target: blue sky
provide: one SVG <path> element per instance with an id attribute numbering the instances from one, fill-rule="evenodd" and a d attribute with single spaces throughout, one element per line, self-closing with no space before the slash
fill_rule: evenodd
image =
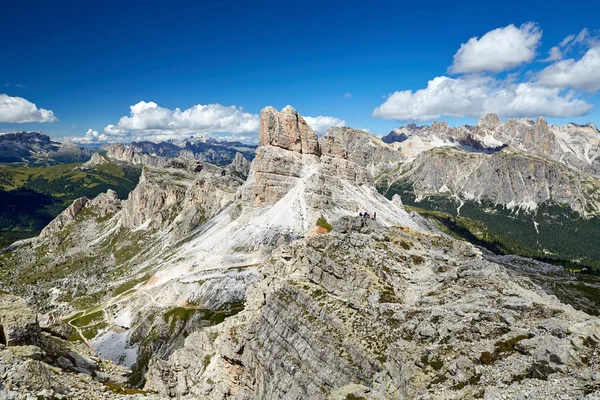
<path id="1" fill-rule="evenodd" d="M 329 116 L 333 119 L 312 120 L 321 129 L 329 123 L 340 123 L 382 134 L 411 120 L 426 124 L 430 113 L 453 124 L 474 123 L 477 112 L 492 111 L 513 115 L 521 104 L 527 113 L 547 109 L 564 118 L 548 118 L 552 123 L 593 122 L 600 126 L 600 79 L 576 66 L 569 76 L 553 74 L 544 80 L 542 95 L 535 91 L 507 108 L 503 95 L 507 86 L 533 82 L 539 88 L 539 72 L 555 63 L 581 60 L 596 44 L 600 6 L 591 1 L 545 1 L 459 2 L 437 1 L 403 2 L 374 1 L 284 2 L 242 1 L 162 2 L 88 2 L 59 0 L 52 2 L 13 2 L 3 5 L 0 20 L 3 30 L 0 52 L 0 121 L 37 120 L 56 122 L 26 123 L 0 122 L 0 131 L 40 130 L 57 137 L 84 136 L 90 128 L 89 140 L 123 138 L 165 138 L 193 132 L 252 137 L 257 113 L 267 104 L 280 108 L 290 103 L 305 117 Z M 533 53 L 511 63 L 484 46 L 484 34 L 514 24 L 513 30 L 498 31 L 498 36 L 522 33 Z M 464 90 L 467 97 L 483 88 L 483 93 L 498 99 L 482 108 L 461 104 L 451 97 Z M 579 35 L 585 27 L 589 30 L 586 38 L 558 49 L 566 54 L 544 63 L 549 51 L 570 35 Z M 450 78 L 443 83 L 452 94 L 449 98 L 436 87 L 413 97 L 415 91 L 426 88 L 435 77 Z M 474 36 L 482 40 L 471 45 L 460 66 L 453 64 L 456 52 Z M 531 97 L 546 95 L 562 104 L 530 105 Z M 144 118 L 132 116 L 130 106 L 137 105 Z M 472 61 L 478 55 L 492 62 L 491 66 Z M 196 108 L 185 114 L 191 106 L 221 105 Z M 392 98 L 387 95 L 410 90 Z M 374 111 L 385 103 L 384 112 Z"/>

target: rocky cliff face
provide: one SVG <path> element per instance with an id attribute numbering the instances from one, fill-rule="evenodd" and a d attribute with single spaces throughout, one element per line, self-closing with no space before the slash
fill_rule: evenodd
<path id="1" fill-rule="evenodd" d="M 501 123 L 497 115 L 491 113 L 481 118 L 476 126 L 449 127 L 444 123 L 435 123 L 430 127 L 419 127 L 412 125 L 394 131 L 383 140 L 389 141 L 404 139 L 391 144 L 408 158 L 402 168 L 379 176 L 378 186 L 386 190 L 394 185 L 407 187 L 412 186 L 414 194 L 419 200 L 429 196 L 450 196 L 458 200 L 486 201 L 512 209 L 535 210 L 540 203 L 563 204 L 585 217 L 598 215 L 600 186 L 597 158 L 600 154 L 600 134 L 593 125 L 580 126 L 573 124 L 561 127 L 551 126 L 541 117 L 534 121 L 527 119 L 511 120 Z"/>
<path id="2" fill-rule="evenodd" d="M 413 124 L 395 130 L 382 139 L 388 143 L 396 143 L 395 147 L 409 158 L 413 158 L 420 153 L 435 147 L 446 146 L 461 146 L 471 150 L 487 152 L 494 152 L 505 146 L 510 146 L 530 153 L 548 157 L 596 176 L 600 176 L 600 132 L 593 124 L 583 125 L 569 124 L 565 126 L 551 126 L 541 117 L 534 121 L 530 119 L 521 119 L 511 120 L 501 123 L 497 115 L 491 114 L 481 117 L 476 126 L 463 126 L 456 128 L 450 128 L 444 123 L 433 123 L 431 127 L 426 126 L 418 127 Z"/>
<path id="3" fill-rule="evenodd" d="M 403 223 L 416 227 L 408 216 L 373 190 L 373 176 L 365 167 L 371 163 L 370 157 L 365 158 L 365 148 L 369 146 L 370 141 L 362 131 L 360 135 L 354 130 L 329 131 L 320 142 L 316 140 L 316 136 L 292 107 L 286 107 L 279 114 L 272 107 L 266 107 L 261 114 L 260 146 L 257 151 L 248 179 L 240 190 L 240 200 L 243 205 L 254 207 L 266 207 L 286 200 L 282 203 L 293 208 L 293 220 L 296 225 L 293 235 L 303 235 L 315 222 L 320 216 L 333 220 L 345 215 L 357 215 L 362 212 L 378 213 L 385 224 Z M 374 139 L 374 148 L 381 147 L 386 148 L 386 145 Z M 302 143 L 308 143 L 305 147 Z"/>
<path id="4" fill-rule="evenodd" d="M 361 167 L 366 168 L 374 177 L 378 177 L 381 173 L 396 169 L 406 158 L 390 146 L 383 142 L 379 139 L 363 131 L 345 127 L 340 128 L 334 127 L 328 130 L 320 140 L 320 145 L 324 153 L 334 157 L 338 157 L 346 159 L 353 162 Z"/>
<path id="5" fill-rule="evenodd" d="M 158 157 L 136 151 L 133 147 L 121 144 L 112 144 L 106 147 L 106 156 L 116 161 L 124 162 L 135 165 L 143 165 L 155 167 L 162 167 L 167 165 L 170 161 L 170 159 L 162 157 Z"/>
<path id="6" fill-rule="evenodd" d="M 318 140 L 317 136 L 304 120 L 291 106 L 286 106 L 280 113 L 274 107 L 265 107 L 261 112 L 259 142 L 261 146 L 273 146 L 296 152 L 303 154 L 309 154 L 320 155 Z"/>
<path id="7" fill-rule="evenodd" d="M 533 211 L 541 204 L 545 202 L 567 205 L 575 211 L 584 216 L 598 215 L 600 211 L 600 182 L 592 176 L 573 168 L 547 158 L 536 157 L 522 151 L 509 147 L 490 155 L 468 152 L 451 147 L 444 147 L 419 154 L 414 161 L 405 165 L 394 175 L 383 177 L 379 182 L 383 188 L 393 185 L 406 185 L 419 201 L 429 196 L 448 196 L 460 201 L 487 201 L 512 209 L 522 209 Z"/>
<path id="8" fill-rule="evenodd" d="M 81 210 L 90 200 L 84 197 L 76 200 L 64 211 L 52 221 L 42 230 L 40 234 L 40 238 L 45 238 L 50 237 L 55 235 L 64 229 L 68 224 L 72 223 L 77 215 Z"/>
<path id="9" fill-rule="evenodd" d="M 238 174 L 242 179 L 246 179 L 250 171 L 250 162 L 242 154 L 238 152 L 231 163 L 228 168 L 233 172 Z"/>
<path id="10" fill-rule="evenodd" d="M 487 259 L 472 246 L 436 235 L 418 233 L 409 229 L 386 229 L 363 226 L 358 232 L 346 227 L 357 224 L 340 223 L 336 232 L 325 236 L 317 235 L 281 248 L 261 268 L 261 280 L 248 291 L 245 311 L 217 326 L 189 335 L 182 349 L 176 351 L 167 361 L 153 360 L 145 387 L 170 397 L 219 399 L 284 398 L 288 399 L 321 398 L 498 398 L 518 395 L 538 398 L 551 398 L 559 395 L 574 397 L 598 392 L 600 388 L 600 365 L 597 361 L 600 321 L 559 302 L 511 268 L 507 269 Z"/>

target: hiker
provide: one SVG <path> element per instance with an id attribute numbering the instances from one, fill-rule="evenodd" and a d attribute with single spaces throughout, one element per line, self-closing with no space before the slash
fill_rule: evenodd
<path id="1" fill-rule="evenodd" d="M 376 212 L 374 212 L 373 216 L 373 220 L 376 220 Z"/>

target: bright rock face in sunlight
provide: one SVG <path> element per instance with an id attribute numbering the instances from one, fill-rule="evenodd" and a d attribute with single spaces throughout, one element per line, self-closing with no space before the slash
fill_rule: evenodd
<path id="1" fill-rule="evenodd" d="M 79 400 L 325 400 L 600 399 L 600 34 L 595 1 L 565 2 L 556 8 L 540 0 L 521 1 L 517 6 L 479 2 L 468 7 L 448 1 L 400 2 L 246 2 L 232 0 L 176 3 L 91 2 L 5 2 L 0 9 L 5 40 L 0 48 L 0 315 L 0 400 Z"/>
<path id="2" fill-rule="evenodd" d="M 440 232 L 442 226 L 405 209 L 399 196 L 387 201 L 374 187 L 395 176 L 414 176 L 413 190 L 426 196 L 430 188 L 447 197 L 463 187 L 465 199 L 497 196 L 496 202 L 506 202 L 509 209 L 526 206 L 507 201 L 514 192 L 490 192 L 461 184 L 462 168 L 483 174 L 479 181 L 492 184 L 484 169 L 506 168 L 513 174 L 533 164 L 519 152 L 495 149 L 507 137 L 497 116 L 483 117 L 473 133 L 481 150 L 491 143 L 495 152 L 457 150 L 457 131 L 440 122 L 429 128 L 411 127 L 401 145 L 415 136 L 434 149 L 410 155 L 392 139 L 404 135 L 402 129 L 381 140 L 359 130 L 331 127 L 320 140 L 293 107 L 279 111 L 269 106 L 261 112 L 260 145 L 251 164 L 239 152 L 229 166 L 220 167 L 189 158 L 165 158 L 136 152 L 131 146 L 111 145 L 103 156 L 97 153 L 81 168 L 90 169 L 129 164 L 143 168 L 138 185 L 124 201 L 112 190 L 91 199 L 78 199 L 44 229 L 39 237 L 19 243 L 1 257 L 6 288 L 35 305 L 40 311 L 62 314 L 69 338 L 84 345 L 55 351 L 41 362 L 28 353 L 8 362 L 9 377 L 18 382 L 22 368 L 45 369 L 58 364 L 55 383 L 33 381 L 46 391 L 65 385 L 69 394 L 76 390 L 69 371 L 99 374 L 114 385 L 144 388 L 139 394 L 147 398 L 287 398 L 364 397 L 377 392 L 384 398 L 442 398 L 441 393 L 454 393 L 456 398 L 477 397 L 489 393 L 526 393 L 534 397 L 581 393 L 599 372 L 595 359 L 600 321 L 548 294 L 538 272 L 554 279 L 553 291 L 563 299 L 570 285 L 561 268 L 521 258 L 497 256 Z M 49 352 L 50 340 L 65 347 L 63 330 L 45 328 L 33 318 L 6 316 L 2 323 L 12 354 L 17 340 Z M 554 154 L 557 139 L 543 120 L 523 131 L 524 138 L 510 137 L 517 143 L 549 143 L 537 151 Z M 15 296 L 2 298 L 7 304 L 22 301 Z M 96 386 L 91 386 L 94 397 L 103 398 Z M 555 186 L 569 193 L 565 181 Z M 571 305 L 590 309 L 570 298 Z M 447 143 L 439 152 L 436 141 Z M 562 383 L 548 386 L 549 378 Z M 557 177 L 568 174 L 557 168 Z"/>

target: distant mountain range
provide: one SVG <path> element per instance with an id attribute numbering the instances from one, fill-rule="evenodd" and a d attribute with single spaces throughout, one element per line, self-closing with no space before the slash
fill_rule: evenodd
<path id="1" fill-rule="evenodd" d="M 48 136 L 39 132 L 16 132 L 0 134 L 0 163 L 22 163 L 30 165 L 52 165 L 75 162 L 83 162 L 88 160 L 92 156 L 90 151 L 73 143 L 66 142 L 62 143 L 53 140 Z"/>
<path id="2" fill-rule="evenodd" d="M 149 161 L 156 155 L 166 159 L 181 158 L 189 159 L 199 162 L 207 161 L 217 165 L 229 165 L 235 160 L 238 153 L 244 155 L 237 160 L 253 159 L 256 146 L 246 145 L 239 142 L 221 142 L 213 139 L 191 138 L 182 142 L 135 142 L 129 145 L 107 145 L 94 151 L 70 142 L 61 143 L 40 132 L 16 132 L 0 134 L 0 249 L 16 240 L 34 236 L 75 199 L 83 196 L 94 197 L 110 188 L 123 198 L 137 185 L 142 165 L 136 165 L 134 158 L 145 155 Z M 107 158 L 100 155 L 113 155 Z M 120 154 L 120 149 L 126 153 Z"/>
<path id="3" fill-rule="evenodd" d="M 109 145 L 97 146 L 83 146 L 70 142 L 60 142 L 52 139 L 47 135 L 40 132 L 24 132 L 0 133 L 0 164 L 13 163 L 21 163 L 25 166 L 36 166 L 53 165 L 88 161 L 95 150 L 105 148 Z M 133 142 L 129 146 L 138 153 L 171 158 L 181 157 L 210 162 L 216 165 L 226 165 L 232 162 L 238 152 L 251 161 L 257 146 L 234 141 L 221 141 L 209 138 L 192 137 L 183 141 L 169 141 L 156 143 L 147 141 Z"/>
<path id="4" fill-rule="evenodd" d="M 435 122 L 430 126 L 410 125 L 396 129 L 381 140 L 397 151 L 402 160 L 395 169 L 389 169 L 377 177 L 378 189 L 389 197 L 399 193 L 405 204 L 436 213 L 428 215 L 456 230 L 468 231 L 474 240 L 480 239 L 496 251 L 521 254 L 544 259 L 576 260 L 580 263 L 600 267 L 600 187 L 600 133 L 594 124 L 557 126 L 549 125 L 543 118 L 508 120 L 502 124 L 496 114 L 490 114 L 481 118 L 476 126 L 449 127 L 445 122 Z"/>
<path id="5" fill-rule="evenodd" d="M 237 153 L 241 153 L 247 160 L 252 160 L 257 146 L 234 141 L 219 141 L 214 139 L 196 138 L 191 138 L 184 141 L 151 142 L 147 141 L 137 142 L 132 142 L 128 147 L 137 153 L 144 154 L 153 155 L 161 157 L 174 158 L 178 157 L 192 159 L 211 163 L 215 165 L 227 165 L 232 162 Z"/>

